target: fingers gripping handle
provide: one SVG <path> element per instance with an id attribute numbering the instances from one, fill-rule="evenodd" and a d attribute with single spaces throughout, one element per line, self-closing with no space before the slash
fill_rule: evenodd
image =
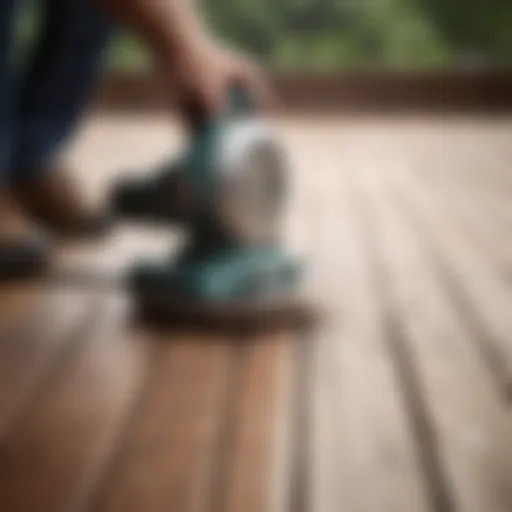
<path id="1" fill-rule="evenodd" d="M 196 128 L 193 132 L 190 146 L 186 160 L 187 175 L 195 190 L 195 197 L 199 197 L 206 202 L 212 189 L 212 182 L 215 178 L 213 170 L 219 158 L 219 134 L 223 133 L 224 122 L 235 118 L 252 116 L 256 110 L 254 100 L 249 90 L 244 87 L 238 85 L 227 88 L 224 108 L 220 115 L 210 115 L 202 118 L 200 122 L 196 124 Z"/>
<path id="2" fill-rule="evenodd" d="M 227 102 L 226 109 L 228 115 L 252 115 L 255 111 L 255 102 L 249 90 L 241 85 L 230 86 L 227 92 Z"/>
<path id="3" fill-rule="evenodd" d="M 189 101 L 184 104 L 185 115 L 188 119 L 194 137 L 200 136 L 205 132 L 215 132 L 217 126 L 228 119 L 235 117 L 246 117 L 254 115 L 256 111 L 256 103 L 250 91 L 246 87 L 240 85 L 233 85 L 226 90 L 221 112 L 209 112 L 196 101 Z"/>

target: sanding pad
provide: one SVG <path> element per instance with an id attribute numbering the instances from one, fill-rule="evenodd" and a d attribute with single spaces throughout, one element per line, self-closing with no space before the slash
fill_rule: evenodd
<path id="1" fill-rule="evenodd" d="M 154 288 L 138 289 L 135 294 L 129 276 L 97 272 L 89 269 L 72 269 L 66 272 L 60 272 L 51 276 L 51 282 L 56 286 L 79 288 L 105 293 L 125 294 L 127 291 L 133 298 L 135 321 L 151 327 L 174 330 L 178 329 L 216 331 L 231 333 L 252 334 L 282 329 L 301 331 L 310 329 L 316 326 L 324 316 L 317 306 L 305 297 L 305 293 L 295 290 L 272 296 L 247 299 L 205 301 Z"/>
<path id="2" fill-rule="evenodd" d="M 152 292 L 138 295 L 136 301 L 136 311 L 139 318 L 145 322 L 164 327 L 189 327 L 201 329 L 210 329 L 241 332 L 258 332 L 284 328 L 298 330 L 310 328 L 316 324 L 319 319 L 319 312 L 305 299 L 294 295 L 290 295 L 261 299 L 204 302 Z"/>

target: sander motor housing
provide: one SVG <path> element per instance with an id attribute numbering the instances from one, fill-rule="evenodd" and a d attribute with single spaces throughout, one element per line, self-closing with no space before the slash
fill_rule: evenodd
<path id="1" fill-rule="evenodd" d="M 157 218 L 161 221 L 184 226 L 190 235 L 187 243 L 179 255 L 159 264 L 142 264 L 133 269 L 130 280 L 136 296 L 147 305 L 163 311 L 188 304 L 196 309 L 219 314 L 223 305 L 229 314 L 259 311 L 265 314 L 271 313 L 273 303 L 283 307 L 283 299 L 295 291 L 302 274 L 302 264 L 283 250 L 279 243 L 289 184 L 286 158 L 275 134 L 264 120 L 256 116 L 246 91 L 235 90 L 229 96 L 229 109 L 217 119 L 206 120 L 198 127 L 185 153 L 175 162 L 147 181 L 120 185 L 114 193 L 114 206 L 123 216 L 148 220 Z"/>

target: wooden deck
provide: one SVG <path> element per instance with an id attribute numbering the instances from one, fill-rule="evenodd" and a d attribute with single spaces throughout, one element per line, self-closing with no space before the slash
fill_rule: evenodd
<path id="1" fill-rule="evenodd" d="M 308 292 L 330 311 L 328 319 L 316 333 L 279 332 L 260 339 L 238 339 L 187 332 L 169 334 L 131 327 L 127 297 L 107 291 L 34 284 L 0 290 L 0 511 L 5 512 L 512 512 L 512 503 L 512 187 L 512 119 L 411 119 L 288 119 L 277 122 L 292 157 L 294 179 L 286 237 L 288 246 L 309 258 Z M 161 119 L 93 119 L 71 153 L 91 195 L 97 195 L 116 174 L 111 171 L 154 161 L 178 144 L 178 134 Z M 59 265 L 89 268 L 112 275 L 140 256 L 161 254 L 175 238 L 121 226 L 105 244 L 64 249 L 57 257 Z"/>

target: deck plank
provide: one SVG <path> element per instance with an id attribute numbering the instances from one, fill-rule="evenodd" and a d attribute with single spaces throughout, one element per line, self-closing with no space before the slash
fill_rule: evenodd
<path id="1" fill-rule="evenodd" d="M 421 393 L 417 400 L 426 399 L 439 456 L 443 459 L 441 469 L 448 484 L 453 482 L 451 510 L 504 512 L 512 507 L 511 495 L 506 489 L 512 489 L 512 453 L 500 453 L 511 433 L 512 426 L 500 395 L 496 393 L 491 377 L 482 364 L 467 326 L 461 323 L 429 263 L 414 232 L 404 226 L 404 212 L 394 206 L 392 199 L 386 192 L 385 182 L 393 171 L 387 168 L 385 173 L 366 172 L 364 186 L 368 204 L 372 203 L 375 219 L 381 229 L 374 231 L 379 239 L 379 255 L 393 285 L 389 289 L 395 310 L 395 314 L 407 337 L 407 348 L 411 363 L 420 377 Z"/>
<path id="2" fill-rule="evenodd" d="M 343 176 L 352 163 L 342 157 L 324 160 L 325 168 L 312 175 L 311 180 L 318 179 L 316 200 L 317 222 L 310 224 L 311 264 L 315 273 L 312 284 L 318 297 L 328 306 L 329 319 L 315 341 L 314 395 L 317 399 L 313 411 L 313 452 L 310 470 L 313 476 L 313 496 L 309 510 L 329 511 L 350 510 L 355 512 L 376 510 L 389 511 L 431 511 L 425 482 L 415 451 L 415 444 L 402 401 L 399 382 L 390 361 L 382 330 L 374 286 L 370 272 L 368 254 L 350 203 L 351 192 Z M 339 145 L 335 139 L 330 141 L 329 154 L 339 154 Z"/>
<path id="3" fill-rule="evenodd" d="M 252 340 L 235 340 L 212 334 L 150 332 L 130 325 L 129 305 L 120 285 L 125 271 L 139 259 L 167 257 L 181 242 L 181 232 L 126 225 L 118 226 L 104 242 L 66 247 L 58 256 L 54 271 L 87 277 L 70 282 L 35 283 L 0 289 L 0 509 L 10 512 L 168 512 L 337 512 L 344 509 L 353 512 L 509 512 L 512 508 L 512 455 L 508 447 L 512 426 L 512 333 L 510 282 L 507 276 L 512 258 L 507 235 L 512 222 L 510 162 L 512 121 L 481 119 L 389 118 L 376 119 L 282 119 L 276 121 L 292 160 L 291 203 L 283 237 L 288 248 L 304 256 L 309 266 L 305 289 L 328 313 L 318 331 L 297 335 L 283 332 Z M 103 193 L 125 164 L 149 164 L 178 146 L 178 132 L 164 119 L 131 120 L 124 118 L 95 119 L 74 154 L 88 192 Z"/>
<path id="4" fill-rule="evenodd" d="M 460 228 L 461 234 L 467 237 L 468 243 L 473 246 L 473 251 L 480 253 L 484 262 L 488 261 L 492 271 L 496 273 L 498 278 L 506 280 L 511 275 L 512 267 L 512 246 L 507 237 L 508 230 L 499 214 L 493 212 L 496 203 L 501 204 L 494 199 L 494 206 L 484 200 L 481 190 L 476 191 L 467 186 L 461 171 L 455 172 L 420 172 L 416 175 L 422 186 L 430 188 L 437 204 Z M 461 165 L 457 161 L 457 167 Z"/>
<path id="5" fill-rule="evenodd" d="M 275 465 L 282 465 L 276 440 L 277 428 L 280 417 L 289 407 L 287 396 L 280 387 L 282 373 L 291 363 L 293 340 L 289 335 L 283 334 L 278 336 L 265 339 L 253 340 L 249 346 L 243 363 L 241 383 L 237 394 L 234 433 L 232 441 L 232 457 L 227 469 L 225 480 L 227 487 L 224 491 L 224 501 L 217 509 L 228 512 L 237 512 L 241 510 L 249 512 L 266 512 L 271 509 L 275 493 L 283 492 L 278 483 L 290 475 L 279 473 Z"/>
<path id="6" fill-rule="evenodd" d="M 40 288 L 39 284 L 27 283 L 6 286 L 0 290 L 0 332 L 4 331 L 7 329 L 12 328 L 12 324 L 18 322 L 26 316 L 28 311 L 30 311 L 34 304 L 38 300 Z"/>
<path id="7" fill-rule="evenodd" d="M 95 313 L 92 297 L 63 292 L 54 292 L 42 289 L 37 292 L 33 291 L 21 292 L 20 300 L 25 303 L 29 299 L 32 305 L 23 309 L 14 321 L 7 325 L 0 335 L 0 440 L 4 437 L 10 429 L 14 428 L 17 418 L 23 411 L 35 394 L 39 393 L 45 381 L 51 377 L 53 371 L 73 348 Z M 25 293 L 36 296 L 27 298 Z"/>
<path id="8" fill-rule="evenodd" d="M 212 491 L 209 486 L 211 459 L 221 422 L 222 405 L 225 393 L 229 393 L 229 377 L 232 370 L 232 355 L 226 345 L 213 340 L 209 341 L 185 337 L 158 342 L 156 361 L 147 389 L 146 397 L 127 440 L 125 452 L 102 489 L 94 507 L 95 512 L 105 511 L 142 512 L 148 510 L 179 510 L 185 512 L 205 509 Z"/>
<path id="9" fill-rule="evenodd" d="M 422 189 L 408 169 L 399 165 L 395 167 L 396 175 L 395 181 L 402 197 L 415 198 L 417 205 L 411 212 L 419 211 L 419 225 L 430 242 L 431 249 L 448 287 L 466 322 L 470 322 L 479 342 L 482 356 L 494 375 L 505 397 L 509 396 L 512 371 L 512 346 L 510 342 L 510 334 L 512 330 L 512 319 L 510 315 L 511 299 L 510 290 L 506 284 L 499 280 L 482 259 L 481 253 L 475 251 L 462 234 L 457 224 L 448 216 L 443 214 L 437 207 L 430 190 Z"/>
<path id="10" fill-rule="evenodd" d="M 78 506 L 77 499 L 87 496 L 87 488 L 93 481 L 108 457 L 122 428 L 125 415 L 132 405 L 144 375 L 147 345 L 141 344 L 135 335 L 128 339 L 117 331 L 121 314 L 119 304 L 103 304 L 103 312 L 91 326 L 88 340 L 82 344 L 52 381 L 52 385 L 13 431 L 2 441 L 2 456 L 0 460 L 0 502 L 5 510 L 15 511 L 52 512 Z"/>

